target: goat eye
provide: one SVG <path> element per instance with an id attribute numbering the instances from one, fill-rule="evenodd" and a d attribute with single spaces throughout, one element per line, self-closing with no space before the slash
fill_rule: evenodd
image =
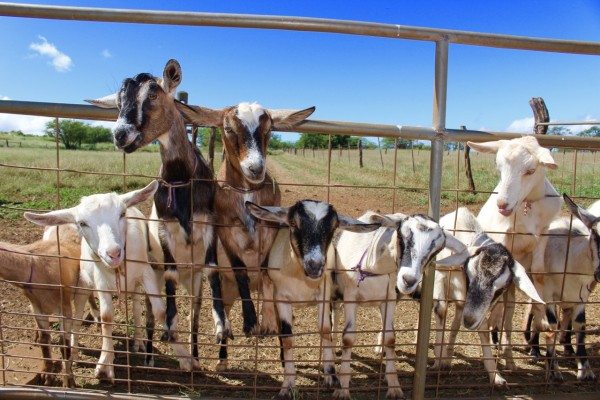
<path id="1" fill-rule="evenodd" d="M 289 221 L 289 226 L 293 228 L 296 228 L 297 226 L 296 222 L 294 220 L 290 220 L 292 221 Z"/>
<path id="2" fill-rule="evenodd" d="M 86 223 L 82 221 L 83 222 L 79 222 L 79 226 L 82 228 L 85 228 L 90 226 Z"/>
<path id="3" fill-rule="evenodd" d="M 536 171 L 536 169 L 534 168 L 532 169 L 530 169 L 525 172 L 525 175 L 531 175 L 535 173 Z"/>
<path id="4" fill-rule="evenodd" d="M 156 100 L 157 98 L 157 94 L 155 93 L 150 93 L 148 97 L 152 100 Z"/>
<path id="5" fill-rule="evenodd" d="M 122 212 L 120 216 L 120 220 L 121 219 L 125 218 L 126 214 L 125 212 Z"/>

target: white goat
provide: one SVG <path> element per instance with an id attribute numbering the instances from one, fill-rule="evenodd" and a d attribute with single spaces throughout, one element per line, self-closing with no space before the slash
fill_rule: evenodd
<path id="1" fill-rule="evenodd" d="M 557 306 L 563 311 L 560 323 L 561 341 L 565 346 L 565 353 L 571 355 L 575 354 L 577 361 L 577 380 L 594 380 L 595 376 L 589 363 L 585 346 L 585 306 L 600 277 L 600 237 L 597 224 L 600 220 L 600 201 L 595 202 L 587 210 L 575 204 L 567 195 L 563 195 L 566 204 L 576 219 L 565 218 L 556 219 L 550 226 L 548 244 L 546 251 L 546 276 L 544 286 L 544 298 L 548 314 L 557 315 Z M 554 337 L 547 344 L 547 355 L 550 359 L 550 373 L 558 380 L 562 380 L 562 375 L 558 369 L 554 348 Z M 570 325 L 576 336 L 576 350 L 574 353 L 570 338 L 571 330 Z M 535 333 L 532 341 L 534 353 L 539 340 L 539 334 Z M 529 325 L 532 318 L 528 318 Z"/>
<path id="2" fill-rule="evenodd" d="M 512 257 L 504 245 L 495 242 L 483 232 L 476 218 L 468 209 L 463 207 L 441 218 L 439 223 L 445 230 L 454 231 L 457 238 L 469 246 L 469 251 L 448 256 L 445 251 L 438 256 L 444 258 L 435 262 L 439 266 L 458 266 L 461 270 L 436 269 L 434 291 L 434 313 L 436 320 L 436 340 L 434 350 L 435 358 L 434 369 L 450 367 L 455 340 L 462 321 L 467 329 L 477 330 L 481 341 L 484 365 L 492 384 L 499 386 L 506 386 L 506 381 L 496 369 L 492 353 L 488 329 L 488 315 L 493 306 L 507 290 L 514 293 L 515 286 L 534 301 L 543 303 L 522 265 Z M 454 303 L 456 308 L 449 335 L 448 342 L 444 340 L 445 323 L 449 302 Z M 507 368 L 512 360 L 512 356 L 507 359 Z"/>
<path id="3" fill-rule="evenodd" d="M 318 305 L 317 323 L 323 349 L 323 364 L 326 386 L 332 386 L 337 381 L 334 364 L 331 319 L 331 309 L 332 279 L 328 261 L 335 257 L 335 251 L 331 243 L 336 228 L 358 232 L 369 232 L 378 228 L 380 224 L 366 224 L 351 218 L 338 214 L 332 206 L 326 203 L 310 200 L 299 201 L 289 208 L 277 207 L 262 207 L 246 201 L 246 206 L 251 214 L 261 220 L 278 223 L 290 228 L 279 230 L 269 254 L 267 272 L 274 285 L 274 296 L 280 321 L 280 339 L 285 376 L 278 398 L 291 398 L 291 391 L 295 383 L 295 366 L 293 361 L 292 308 Z"/>
<path id="4" fill-rule="evenodd" d="M 357 219 L 365 223 L 377 223 L 383 226 L 376 231 L 366 234 L 358 234 L 348 231 L 343 231 L 335 244 L 337 255 L 330 269 L 335 269 L 335 286 L 336 300 L 343 299 L 345 322 L 342 339 L 343 343 L 341 366 L 339 372 L 340 388 L 334 394 L 335 398 L 350 399 L 349 386 L 351 375 L 351 355 L 356 333 L 356 315 L 358 306 L 379 307 L 382 321 L 383 332 L 378 339 L 385 353 L 385 374 L 388 387 L 386 398 L 391 399 L 404 398 L 403 393 L 399 383 L 395 366 L 395 336 L 393 324 L 396 301 L 396 286 L 402 294 L 412 294 L 420 283 L 425 265 L 445 246 L 455 251 L 466 251 L 466 247 L 450 235 L 444 233 L 438 224 L 429 218 L 421 215 L 407 216 L 399 213 L 385 216 L 369 212 Z"/>
<path id="5" fill-rule="evenodd" d="M 152 316 L 146 316 L 151 320 L 147 323 L 148 337 L 146 363 L 153 364 L 152 356 L 153 318 L 160 321 L 164 320 L 165 306 L 161 299 L 156 277 L 148 261 L 147 247 L 148 243 L 147 230 L 142 213 L 133 206 L 151 197 L 159 186 L 155 180 L 148 187 L 121 195 L 113 193 L 92 195 L 82 198 L 79 205 L 72 208 L 41 214 L 26 213 L 25 217 L 35 223 L 42 225 L 57 225 L 75 223 L 78 227 L 82 237 L 81 246 L 81 276 L 82 286 L 95 290 L 100 304 L 102 339 L 102 352 L 94 373 L 97 378 L 114 382 L 114 348 L 112 336 L 114 312 L 112 295 L 115 291 L 120 294 L 121 288 L 132 291 L 140 284 L 148 296 L 152 307 Z M 140 326 L 141 309 L 134 309 L 136 326 Z M 136 341 L 135 351 L 144 350 L 143 341 L 139 337 Z M 140 302 L 134 299 L 134 308 Z M 173 347 L 184 346 L 180 344 L 172 344 Z"/>
<path id="6" fill-rule="evenodd" d="M 533 281 L 538 293 L 542 293 L 544 280 L 545 262 L 544 257 L 548 239 L 546 235 L 550 224 L 556 217 L 560 209 L 562 201 L 558 193 L 545 176 L 546 168 L 556 169 L 557 165 L 548 149 L 540 147 L 535 137 L 526 136 L 521 138 L 481 143 L 467 142 L 469 146 L 479 152 L 496 153 L 496 164 L 500 174 L 500 181 L 482 208 L 477 218 L 483 230 L 495 241 L 505 246 L 516 260 L 524 266 L 533 276 Z M 510 359 L 511 351 L 512 314 L 515 307 L 508 307 L 505 313 L 498 305 L 490 317 L 494 321 L 502 321 L 504 334 L 502 338 L 505 356 Z M 551 330 L 543 305 L 537 304 L 533 306 L 536 327 L 542 331 L 547 332 Z M 507 297 L 507 303 L 515 303 L 511 290 Z M 513 365 L 512 360 L 507 360 L 507 365 Z"/>

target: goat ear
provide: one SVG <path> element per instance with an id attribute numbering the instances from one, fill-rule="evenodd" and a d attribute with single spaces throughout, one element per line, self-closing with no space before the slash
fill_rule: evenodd
<path id="1" fill-rule="evenodd" d="M 218 127 L 223 125 L 223 120 L 224 110 L 216 110 L 208 108 L 196 106 L 190 106 L 175 99 L 175 106 L 188 122 L 200 126 L 205 126 Z"/>
<path id="2" fill-rule="evenodd" d="M 600 217 L 595 216 L 585 209 L 579 206 L 567 195 L 563 193 L 563 198 L 569 210 L 572 214 L 583 222 L 588 229 L 592 229 L 594 225 L 600 221 Z"/>
<path id="3" fill-rule="evenodd" d="M 366 223 L 345 215 L 338 214 L 338 218 L 339 224 L 338 228 L 340 229 L 358 233 L 365 233 L 374 231 L 381 227 L 381 224 L 377 223 Z"/>
<path id="4" fill-rule="evenodd" d="M 162 80 L 161 85 L 164 91 L 168 93 L 174 97 L 176 88 L 178 87 L 182 80 L 182 72 L 181 67 L 177 60 L 171 58 L 166 64 L 163 71 L 163 76 Z"/>
<path id="5" fill-rule="evenodd" d="M 483 143 L 467 141 L 467 145 L 474 150 L 481 153 L 497 153 L 502 144 L 503 140 L 495 140 L 497 141 L 481 142 Z"/>
<path id="6" fill-rule="evenodd" d="M 520 263 L 515 260 L 514 263 L 513 272 L 514 274 L 513 281 L 518 289 L 534 301 L 538 303 L 545 304 L 545 303 L 540 297 L 534 285 L 528 276 L 524 267 Z"/>
<path id="7" fill-rule="evenodd" d="M 89 99 L 83 100 L 97 107 L 110 109 L 117 108 L 117 93 L 115 93 L 96 99 Z"/>
<path id="8" fill-rule="evenodd" d="M 554 170 L 558 168 L 558 166 L 555 162 L 549 149 L 540 146 L 536 153 L 538 159 L 541 164 L 550 169 Z"/>
<path id="9" fill-rule="evenodd" d="M 126 207 L 130 207 L 142 202 L 146 200 L 151 197 L 155 193 L 159 186 L 158 181 L 154 180 L 144 188 L 126 193 L 119 196 L 122 201 L 126 204 Z"/>
<path id="10" fill-rule="evenodd" d="M 268 110 L 273 122 L 273 130 L 284 129 L 289 129 L 295 126 L 303 121 L 307 118 L 316 110 L 315 106 L 301 110 Z"/>
<path id="11" fill-rule="evenodd" d="M 452 235 L 444 231 L 445 239 L 446 239 L 445 246 L 445 247 L 449 249 L 455 253 L 460 253 L 467 252 L 468 255 L 469 253 L 467 247 L 467 246 L 457 239 Z"/>
<path id="12" fill-rule="evenodd" d="M 435 263 L 438 266 L 443 266 L 447 267 L 454 266 L 463 266 L 465 262 L 469 259 L 470 255 L 466 248 L 465 251 L 451 255 L 439 260 L 436 260 Z"/>
<path id="13" fill-rule="evenodd" d="M 372 214 L 370 217 L 370 222 L 375 224 L 379 224 L 382 227 L 397 229 L 399 225 L 403 218 L 397 217 L 399 218 L 393 218 L 389 216 L 385 215 L 377 214 Z M 394 217 L 396 216 L 395 214 Z"/>
<path id="14" fill-rule="evenodd" d="M 70 209 L 65 209 L 53 211 L 47 213 L 37 214 L 39 213 L 25 212 L 24 217 L 31 222 L 41 226 L 49 226 L 62 225 L 76 222 L 74 212 L 74 208 L 68 208 Z"/>
<path id="15" fill-rule="evenodd" d="M 279 223 L 288 226 L 288 208 L 283 207 L 269 206 L 259 206 L 249 201 L 246 201 L 245 204 L 247 210 L 256 218 L 262 220 Z"/>

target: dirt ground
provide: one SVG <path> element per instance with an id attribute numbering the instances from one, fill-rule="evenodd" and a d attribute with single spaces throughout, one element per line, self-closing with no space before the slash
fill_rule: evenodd
<path id="1" fill-rule="evenodd" d="M 235 340 L 230 343 L 229 371 L 220 373 L 213 371 L 219 352 L 214 340 L 208 287 L 204 284 L 200 332 L 201 370 L 190 373 L 177 370 L 177 363 L 164 343 L 156 343 L 157 357 L 153 368 L 144 366 L 143 356 L 126 351 L 132 344 L 131 302 L 127 301 L 128 311 L 122 306 L 126 299 L 120 298 L 116 320 L 116 385 L 110 386 L 94 378 L 94 368 L 100 349 L 99 327 L 94 324 L 86 326 L 80 340 L 80 356 L 75 368 L 77 386 L 81 388 L 140 393 L 169 394 L 184 394 L 192 397 L 253 398 L 271 398 L 278 390 L 283 378 L 277 338 L 245 338 L 241 331 L 241 313 L 239 302 L 232 311 Z M 483 368 L 478 339 L 474 333 L 460 331 L 452 370 L 443 372 L 427 371 L 427 398 L 479 398 L 500 395 L 550 394 L 600 392 L 599 383 L 579 383 L 576 379 L 576 365 L 573 358 L 560 358 L 560 365 L 566 381 L 559 385 L 546 383 L 544 363 L 532 361 L 525 351 L 521 333 L 512 333 L 517 367 L 515 371 L 503 371 L 503 361 L 499 362 L 503 375 L 509 383 L 508 388 L 501 390 L 493 389 Z M 20 290 L 6 283 L 0 283 L 2 358 L 0 380 L 4 386 L 29 384 L 40 367 L 41 352 L 34 344 L 34 321 L 28 314 L 28 304 Z M 358 329 L 365 333 L 358 334 L 353 356 L 351 389 L 354 399 L 384 398 L 386 391 L 381 359 L 373 350 L 380 325 L 379 313 L 374 309 L 361 308 L 359 312 Z M 294 330 L 296 345 L 294 353 L 298 375 L 296 398 L 307 399 L 331 398 L 332 391 L 323 387 L 319 369 L 319 339 L 316 333 L 316 308 L 295 310 Z M 418 318 L 418 303 L 408 299 L 399 302 L 395 317 L 397 366 L 403 391 L 410 397 L 415 365 L 415 329 Z M 356 216 L 366 209 L 390 212 L 392 193 L 383 194 L 370 189 L 335 188 L 330 190 L 330 200 L 340 212 Z M 600 375 L 600 311 L 596 304 L 600 299 L 597 292 L 587 310 L 588 352 L 596 376 Z M 7 221 L 0 233 L 0 240 L 26 244 L 41 237 L 41 230 L 21 219 Z M 283 204 L 302 198 L 327 199 L 327 188 L 283 186 Z M 190 301 L 180 290 L 180 329 L 189 329 L 186 318 L 189 314 Z M 282 181 L 293 181 L 284 171 L 271 164 L 274 173 Z M 514 325 L 518 330 L 523 316 L 523 307 L 518 305 Z M 58 360 L 59 353 L 56 346 L 52 356 Z M 433 351 L 430 345 L 429 362 L 433 361 Z M 58 344 L 58 337 L 54 334 L 53 343 Z M 404 213 L 418 211 L 402 209 Z"/>

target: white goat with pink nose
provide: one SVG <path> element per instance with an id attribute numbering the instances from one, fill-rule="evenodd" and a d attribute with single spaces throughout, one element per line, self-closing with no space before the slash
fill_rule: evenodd
<path id="1" fill-rule="evenodd" d="M 79 286 L 94 291 L 99 300 L 101 321 L 102 341 L 102 352 L 95 371 L 95 377 L 114 383 L 114 347 L 112 335 L 113 331 L 114 309 L 112 298 L 114 291 L 120 295 L 121 290 L 136 294 L 133 304 L 133 315 L 136 328 L 135 337 L 135 351 L 146 351 L 146 363 L 152 366 L 152 338 L 154 331 L 154 320 L 164 321 L 165 305 L 161 298 L 156 277 L 148 261 L 148 236 L 143 214 L 133 206 L 150 198 L 158 188 L 158 182 L 154 181 L 145 188 L 120 195 L 113 193 L 97 194 L 81 198 L 80 204 L 74 207 L 42 214 L 25 213 L 25 217 L 36 224 L 48 226 L 68 224 L 75 224 L 81 236 L 81 272 Z M 138 288 L 141 286 L 147 295 L 153 312 L 146 315 L 147 322 L 146 326 L 148 337 L 145 348 L 141 333 L 141 312 Z M 176 354 L 183 354 L 185 349 L 183 344 L 171 343 L 172 347 Z"/>

